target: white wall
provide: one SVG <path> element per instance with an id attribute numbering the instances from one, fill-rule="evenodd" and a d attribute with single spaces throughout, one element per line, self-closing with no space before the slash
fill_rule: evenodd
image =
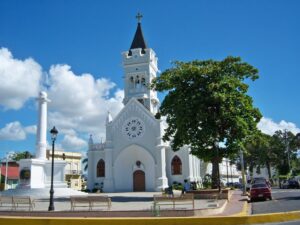
<path id="1" fill-rule="evenodd" d="M 154 191 L 155 187 L 155 163 L 154 159 L 151 154 L 148 153 L 148 150 L 140 146 L 136 145 L 131 145 L 125 149 L 119 154 L 114 162 L 113 167 L 115 191 L 133 191 L 133 173 L 137 170 L 141 170 L 145 172 L 146 191 Z M 136 167 L 136 163 L 138 161 L 142 162 L 140 168 Z"/>

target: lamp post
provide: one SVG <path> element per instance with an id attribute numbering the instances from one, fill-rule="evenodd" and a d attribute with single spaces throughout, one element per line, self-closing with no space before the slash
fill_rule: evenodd
<path id="1" fill-rule="evenodd" d="M 7 190 L 8 177 L 9 161 L 9 159 L 10 161 L 13 154 L 12 152 L 7 152 L 6 154 L 5 173 L 4 188 L 4 190 Z"/>
<path id="2" fill-rule="evenodd" d="M 6 153 L 6 166 L 5 175 L 4 190 L 7 190 L 7 183 L 8 169 L 8 153 Z"/>
<path id="3" fill-rule="evenodd" d="M 48 211 L 54 211 L 54 207 L 53 196 L 54 192 L 53 185 L 53 181 L 54 165 L 54 154 L 55 142 L 58 132 L 55 127 L 55 126 L 50 130 L 52 142 L 52 155 L 51 172 L 51 178 L 50 195 L 50 201 Z"/>

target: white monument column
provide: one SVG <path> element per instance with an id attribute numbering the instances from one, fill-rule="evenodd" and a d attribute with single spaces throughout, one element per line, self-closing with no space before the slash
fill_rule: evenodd
<path id="1" fill-rule="evenodd" d="M 39 112 L 38 117 L 39 115 L 38 122 L 37 134 L 36 147 L 36 159 L 46 160 L 46 156 L 47 138 L 47 103 L 51 101 L 47 98 L 47 93 L 45 92 L 40 92 L 39 96 L 37 99 L 39 103 Z"/>

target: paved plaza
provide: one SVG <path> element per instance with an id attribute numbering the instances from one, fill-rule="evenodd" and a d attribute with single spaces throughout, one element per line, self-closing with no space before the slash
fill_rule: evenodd
<path id="1" fill-rule="evenodd" d="M 148 212 L 148 215 L 153 209 L 153 196 L 161 194 L 161 192 L 123 192 L 121 193 L 92 193 L 87 195 L 106 195 L 110 197 L 112 202 L 110 210 L 105 207 L 99 207 L 95 208 L 94 212 L 100 213 L 109 212 L 108 216 L 123 216 L 146 215 L 140 212 Z M 192 211 L 192 205 L 178 205 L 173 211 L 172 205 L 160 206 L 160 210 L 177 212 L 177 215 L 194 216 L 226 215 L 234 215 L 240 213 L 244 210 L 245 197 L 241 196 L 241 191 L 236 189 L 229 201 L 223 199 L 218 201 L 218 205 L 206 199 L 195 199 L 195 207 Z M 71 212 L 71 208 L 70 197 L 59 197 L 54 199 L 55 212 L 60 213 L 64 213 Z M 49 205 L 49 198 L 35 198 L 35 206 L 33 210 L 30 214 L 39 213 L 36 215 L 43 215 L 41 213 L 47 213 Z M 27 211 L 29 213 L 28 208 L 21 207 L 15 212 L 11 211 L 11 208 L 5 207 L 1 207 L 0 215 L 5 215 L 5 213 L 19 213 Z M 88 216 L 93 214 L 88 211 L 88 207 L 81 207 L 72 212 L 75 216 L 81 215 L 82 216 Z M 180 195 L 180 192 L 175 191 L 174 195 Z"/>

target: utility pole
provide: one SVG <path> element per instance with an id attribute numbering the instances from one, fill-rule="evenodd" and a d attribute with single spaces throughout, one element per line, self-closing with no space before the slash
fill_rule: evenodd
<path id="1" fill-rule="evenodd" d="M 291 169 L 290 162 L 290 157 L 289 148 L 288 137 L 288 133 L 286 129 L 284 129 L 284 132 L 285 146 L 286 149 L 285 150 L 287 154 L 288 168 L 289 173 Z"/>
<path id="2" fill-rule="evenodd" d="M 246 185 L 245 174 L 244 161 L 243 152 L 244 151 L 240 150 L 240 157 L 241 163 L 242 177 L 243 191 L 243 195 L 246 195 Z"/>

